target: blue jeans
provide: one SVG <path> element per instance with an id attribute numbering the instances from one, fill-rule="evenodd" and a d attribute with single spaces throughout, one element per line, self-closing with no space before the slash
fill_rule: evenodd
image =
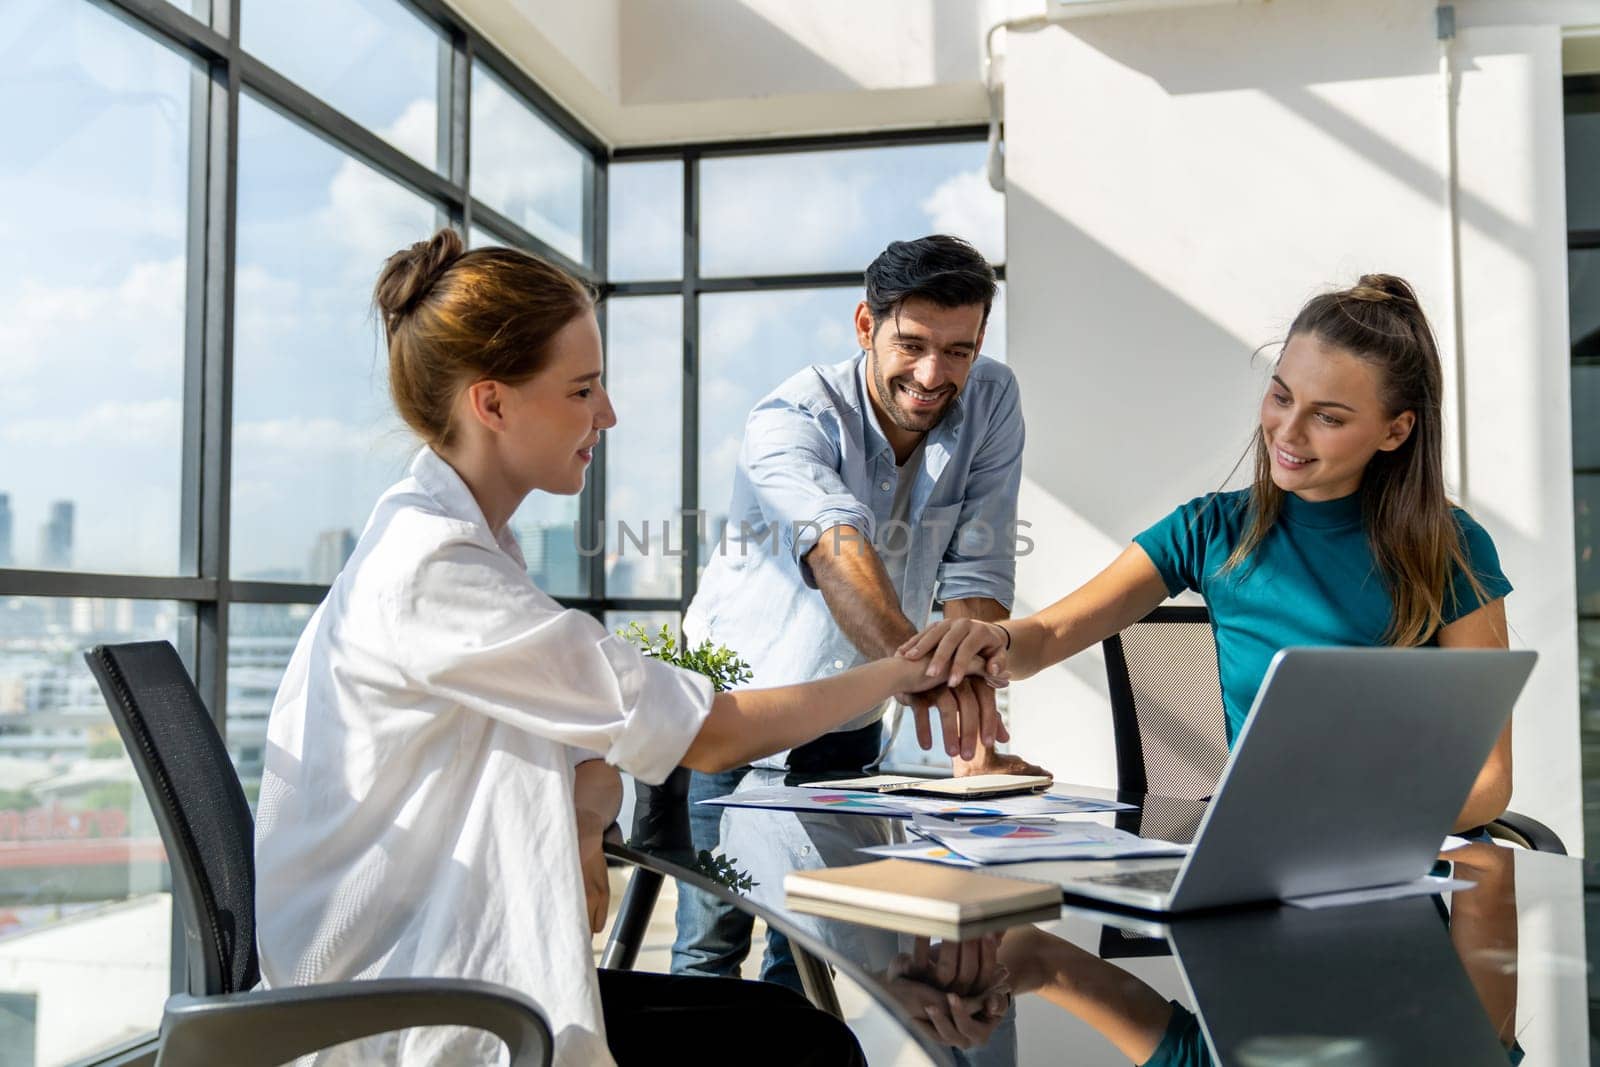
<path id="1" fill-rule="evenodd" d="M 754 917 L 696 888 L 679 884 L 676 913 L 676 935 L 672 949 L 671 968 L 672 974 L 717 977 L 739 977 L 741 964 L 749 953 Z M 692 772 L 689 796 L 689 817 L 694 850 L 715 850 L 719 842 L 722 807 L 698 804 L 701 800 L 728 795 L 733 792 L 749 768 L 711 774 Z M 797 969 L 786 937 L 769 929 L 760 978 L 803 992 Z"/>

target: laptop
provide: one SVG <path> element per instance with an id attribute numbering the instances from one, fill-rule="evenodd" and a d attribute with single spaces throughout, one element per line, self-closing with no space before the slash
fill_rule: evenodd
<path id="1" fill-rule="evenodd" d="M 1405 883 L 1426 875 L 1490 753 L 1538 657 L 1531 651 L 1328 647 L 1283 649 L 1273 659 L 1188 853 L 1181 862 L 1128 861 L 1090 873 L 1064 872 L 1060 878 L 1064 893 L 1155 912 L 1178 912 Z"/>

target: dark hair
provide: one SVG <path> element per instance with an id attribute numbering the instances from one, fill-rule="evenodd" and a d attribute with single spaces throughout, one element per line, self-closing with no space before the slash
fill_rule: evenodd
<path id="1" fill-rule="evenodd" d="M 451 411 L 459 390 L 475 382 L 490 379 L 516 385 L 534 376 L 545 364 L 549 340 L 569 322 L 592 309 L 595 295 L 585 284 L 553 264 L 515 249 L 491 247 L 465 251 L 460 234 L 447 228 L 388 257 L 375 284 L 373 301 L 382 321 L 389 358 L 389 386 L 398 414 L 426 443 L 438 446 L 452 443 Z"/>
<path id="2" fill-rule="evenodd" d="M 982 303 L 986 322 L 996 291 L 996 275 L 989 263 L 973 245 L 958 237 L 936 234 L 909 241 L 893 241 L 865 270 L 865 297 L 876 329 L 893 316 L 910 298 L 926 299 L 943 308 L 954 308 Z"/>
<path id="3" fill-rule="evenodd" d="M 1380 400 L 1389 418 L 1410 410 L 1415 420 L 1409 436 L 1396 450 L 1376 452 L 1363 472 L 1360 491 L 1364 523 L 1375 560 L 1394 604 L 1386 642 L 1404 646 L 1425 644 L 1442 625 L 1446 594 L 1453 592 L 1452 572 L 1463 572 L 1480 602 L 1486 595 L 1462 548 L 1462 534 L 1445 491 L 1442 462 L 1442 367 L 1433 331 L 1410 284 L 1387 273 L 1363 275 L 1354 287 L 1312 297 L 1293 320 L 1288 336 L 1307 335 L 1377 367 Z M 1254 438 L 1254 473 L 1246 531 L 1227 562 L 1228 569 L 1239 565 L 1256 549 L 1280 513 L 1284 493 L 1271 479 L 1271 458 L 1259 425 Z"/>

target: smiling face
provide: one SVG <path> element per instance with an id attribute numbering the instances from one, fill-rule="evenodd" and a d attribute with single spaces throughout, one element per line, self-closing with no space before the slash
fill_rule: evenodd
<path id="1" fill-rule="evenodd" d="M 1274 484 L 1310 502 L 1338 499 L 1357 491 L 1368 463 L 1377 452 L 1397 450 L 1408 438 L 1415 421 L 1413 412 L 1388 413 L 1381 402 L 1379 369 L 1344 350 L 1326 345 L 1314 334 L 1295 334 L 1287 342 L 1261 406 L 1260 425 Z"/>
<path id="2" fill-rule="evenodd" d="M 523 492 L 535 489 L 569 496 L 581 491 L 601 431 L 615 425 L 617 418 L 600 380 L 603 364 L 601 341 L 595 316 L 591 311 L 576 317 L 552 337 L 544 366 L 535 376 L 517 386 L 501 386 L 505 431 L 503 452 Z"/>
<path id="3" fill-rule="evenodd" d="M 978 304 L 947 308 L 914 296 L 881 323 L 875 322 L 865 302 L 858 306 L 855 321 L 860 345 L 868 354 L 869 396 L 883 430 L 898 453 L 912 449 L 923 434 L 936 427 L 959 396 L 981 348 L 984 330 L 984 307 Z"/>

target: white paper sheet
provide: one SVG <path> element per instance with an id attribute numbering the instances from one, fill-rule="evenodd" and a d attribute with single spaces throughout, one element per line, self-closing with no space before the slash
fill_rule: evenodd
<path id="1" fill-rule="evenodd" d="M 881 857 L 906 859 L 958 867 L 972 868 L 980 865 L 957 854 L 940 844 L 924 840 L 917 840 L 902 843 L 861 847 L 858 851 Z"/>
<path id="2" fill-rule="evenodd" d="M 1126 831 L 1090 822 L 1050 820 L 999 820 L 975 823 L 963 823 L 920 815 L 910 824 L 912 833 L 934 840 L 961 856 L 980 863 L 991 863 L 1184 855 L 1188 846 L 1141 838 Z"/>
<path id="3" fill-rule="evenodd" d="M 1359 904 L 1415 896 L 1464 891 L 1475 888 L 1475 883 L 1460 879 L 1432 876 L 1425 876 L 1414 881 L 1387 886 L 1290 898 L 1284 902 L 1298 908 L 1312 909 Z"/>
<path id="4" fill-rule="evenodd" d="M 933 815 L 948 818 L 991 818 L 1080 814 L 1133 809 L 1129 804 L 1052 794 L 1032 795 L 963 802 L 935 798 L 880 794 L 856 790 L 824 790 L 802 787 L 768 786 L 739 791 L 728 796 L 700 801 L 712 805 L 810 812 L 817 811 L 899 818 L 911 818 L 918 815 Z"/>

